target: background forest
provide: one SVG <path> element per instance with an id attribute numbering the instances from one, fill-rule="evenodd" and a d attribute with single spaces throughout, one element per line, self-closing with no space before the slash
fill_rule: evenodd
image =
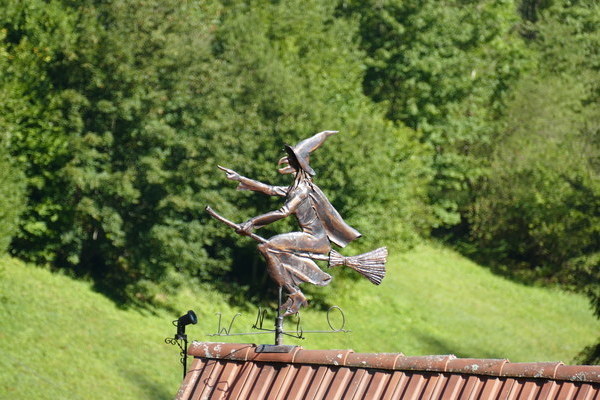
<path id="1" fill-rule="evenodd" d="M 340 130 L 311 159 L 319 184 L 346 220 L 365 235 L 349 252 L 360 252 L 384 243 L 399 253 L 433 237 L 499 273 L 528 284 L 555 285 L 585 293 L 600 318 L 600 4 L 594 0 L 338 0 L 232 1 L 130 0 L 124 1 L 0 0 L 0 249 L 23 260 L 93 282 L 95 288 L 121 304 L 170 309 L 170 294 L 205 283 L 230 294 L 232 302 L 248 302 L 271 287 L 253 242 L 240 239 L 203 212 L 207 204 L 236 222 L 280 206 L 278 201 L 237 191 L 216 167 L 218 163 L 255 179 L 282 185 L 288 182 L 275 171 L 285 143 L 291 144 L 322 130 Z M 265 236 L 294 229 L 289 220 L 265 228 Z M 590 348 L 587 362 L 600 362 L 600 345 Z"/>

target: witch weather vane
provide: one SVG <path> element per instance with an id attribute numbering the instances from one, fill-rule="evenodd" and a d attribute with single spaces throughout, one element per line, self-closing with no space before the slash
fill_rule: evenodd
<path id="1" fill-rule="evenodd" d="M 300 308 L 308 304 L 307 299 L 298 286 L 303 283 L 309 283 L 320 286 L 330 284 L 332 276 L 320 269 L 315 260 L 329 261 L 329 267 L 344 265 L 356 270 L 375 284 L 380 284 L 385 274 L 385 264 L 387 257 L 386 247 L 353 257 L 345 257 L 331 248 L 331 243 L 343 247 L 361 236 L 359 232 L 346 223 L 324 194 L 313 181 L 314 171 L 309 164 L 310 154 L 322 145 L 326 139 L 338 131 L 323 131 L 293 146 L 285 145 L 286 156 L 282 157 L 278 163 L 280 174 L 294 174 L 294 180 L 290 186 L 273 186 L 247 178 L 230 169 L 220 166 L 228 179 L 239 182 L 237 190 L 250 190 L 263 193 L 267 195 L 285 197 L 285 202 L 282 208 L 252 218 L 240 224 L 236 224 L 224 218 L 206 206 L 206 210 L 215 218 L 234 228 L 238 234 L 248 236 L 259 242 L 258 249 L 265 259 L 268 273 L 278 286 L 287 292 L 287 300 L 280 308 L 284 316 L 296 314 Z M 302 231 L 280 234 L 265 240 L 252 231 L 294 214 Z"/>

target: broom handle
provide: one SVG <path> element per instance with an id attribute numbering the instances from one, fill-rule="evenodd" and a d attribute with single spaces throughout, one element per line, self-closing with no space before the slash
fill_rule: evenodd
<path id="1" fill-rule="evenodd" d="M 240 227 L 239 225 L 231 221 L 220 215 L 216 212 L 209 206 L 206 206 L 205 209 L 212 217 L 229 226 L 237 231 Z M 258 235 L 251 232 L 247 235 L 260 243 L 265 243 L 267 240 Z"/>
<path id="2" fill-rule="evenodd" d="M 212 217 L 236 230 L 236 232 L 239 228 L 239 225 L 229 220 L 215 212 L 210 206 L 206 206 L 205 209 Z M 328 255 L 312 253 L 302 254 L 296 254 L 295 252 L 278 249 L 277 251 L 281 252 L 286 253 L 297 255 L 301 257 L 305 257 L 325 261 L 329 261 L 329 257 Z M 248 236 L 260 243 L 264 243 L 268 241 L 260 236 L 254 233 L 249 233 Z"/>

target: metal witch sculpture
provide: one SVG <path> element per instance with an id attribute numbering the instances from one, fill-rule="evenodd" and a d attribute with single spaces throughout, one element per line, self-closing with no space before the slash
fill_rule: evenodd
<path id="1" fill-rule="evenodd" d="M 300 308 L 307 305 L 307 300 L 298 285 L 306 282 L 323 287 L 331 282 L 332 277 L 318 267 L 314 260 L 329 261 L 329 267 L 344 265 L 357 271 L 375 284 L 380 284 L 385 274 L 385 265 L 387 257 L 386 247 L 353 257 L 345 257 L 331 248 L 331 242 L 341 247 L 362 236 L 359 232 L 346 223 L 313 180 L 315 172 L 309 165 L 310 154 L 322 145 L 326 139 L 338 131 L 323 131 L 293 146 L 285 145 L 287 155 L 281 158 L 278 163 L 280 174 L 294 174 L 294 180 L 290 186 L 273 186 L 247 178 L 230 169 L 220 166 L 228 179 L 239 182 L 237 190 L 250 190 L 263 193 L 267 195 L 285 197 L 285 202 L 282 208 L 252 218 L 242 224 L 235 224 L 216 213 L 209 207 L 205 207 L 211 216 L 232 227 L 238 234 L 248 236 L 259 242 L 258 249 L 265 259 L 268 273 L 278 286 L 287 292 L 288 299 L 281 307 L 284 316 L 297 313 Z M 268 239 L 256 235 L 252 231 L 294 214 L 302 231 L 281 234 Z"/>

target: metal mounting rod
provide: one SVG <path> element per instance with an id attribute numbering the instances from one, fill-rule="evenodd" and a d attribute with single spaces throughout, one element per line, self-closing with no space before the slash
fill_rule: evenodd
<path id="1" fill-rule="evenodd" d="M 283 318 L 285 318 L 281 315 L 282 297 L 282 287 L 279 287 L 278 294 L 278 303 L 277 314 L 275 324 L 275 345 L 283 345 Z"/>

